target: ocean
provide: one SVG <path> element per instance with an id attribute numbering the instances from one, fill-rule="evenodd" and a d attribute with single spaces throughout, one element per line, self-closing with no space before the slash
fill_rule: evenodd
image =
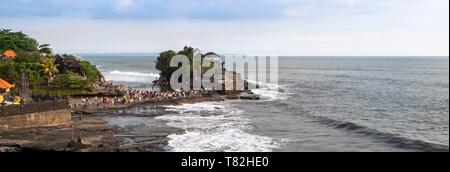
<path id="1" fill-rule="evenodd" d="M 217 151 L 234 152 L 318 152 L 327 151 L 338 152 L 355 151 L 359 152 L 376 151 L 449 151 L 449 57 L 279 57 L 279 86 L 267 84 L 254 92 L 263 98 L 259 101 L 236 100 L 221 102 L 209 102 L 157 108 L 153 105 L 131 112 L 126 116 L 117 116 L 108 119 L 111 123 L 122 127 L 143 125 L 139 132 L 151 132 L 151 127 L 165 125 L 181 129 L 185 132 L 169 135 L 166 150 L 180 152 L 213 152 Z M 101 69 L 107 80 L 139 88 L 144 84 L 150 85 L 151 81 L 158 78 L 158 72 L 155 68 L 155 56 L 147 55 L 82 55 Z M 285 92 L 268 91 L 270 86 L 282 88 Z M 133 138 L 128 138 L 128 144 L 137 143 Z"/>

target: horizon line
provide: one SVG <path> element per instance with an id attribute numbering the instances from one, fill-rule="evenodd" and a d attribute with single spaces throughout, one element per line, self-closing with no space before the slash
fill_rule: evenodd
<path id="1" fill-rule="evenodd" d="M 435 57 L 445 58 L 449 58 L 450 56 L 448 55 L 267 55 L 261 54 L 257 55 L 253 54 L 248 54 L 228 53 L 218 53 L 218 55 L 222 56 L 231 55 L 235 55 L 250 56 L 248 55 L 257 56 L 268 56 L 289 57 L 432 57 L 437 58 Z M 138 56 L 153 55 L 157 56 L 161 53 L 151 52 L 119 52 L 117 53 L 54 53 L 57 54 L 73 54 L 79 56 L 84 56 L 88 55 L 88 56 L 92 55 L 94 56 L 99 55 L 110 56 L 121 55 Z"/>

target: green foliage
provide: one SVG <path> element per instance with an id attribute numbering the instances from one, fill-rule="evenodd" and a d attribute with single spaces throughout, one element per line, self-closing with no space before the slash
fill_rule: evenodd
<path id="1" fill-rule="evenodd" d="M 101 75 L 100 71 L 88 61 L 81 61 L 80 64 L 82 71 L 87 75 L 85 76 L 81 76 L 78 74 L 73 72 L 69 72 L 62 74 L 57 75 L 53 80 L 51 83 L 52 88 L 53 87 L 60 88 L 79 88 L 83 89 L 91 87 L 97 80 Z"/>
<path id="2" fill-rule="evenodd" d="M 37 86 L 43 82 L 43 78 L 37 70 L 28 70 L 28 73 L 27 73 L 30 84 L 30 87 L 33 88 Z"/>
<path id="3" fill-rule="evenodd" d="M 22 77 L 22 73 L 26 71 L 31 87 L 35 87 L 42 82 L 42 77 L 39 71 L 41 70 L 40 63 L 41 56 L 39 50 L 39 45 L 36 40 L 21 32 L 13 32 L 10 30 L 0 29 L 0 53 L 7 50 L 11 50 L 16 51 L 17 57 L 13 59 L 0 59 L 0 78 L 4 79 L 8 81 L 16 84 L 20 84 Z M 41 49 L 47 52 L 52 49 L 46 44 L 41 46 Z"/>
<path id="4" fill-rule="evenodd" d="M 18 81 L 19 75 L 16 69 L 16 65 L 11 60 L 7 59 L 0 59 L 0 78 L 1 78 L 7 81 L 12 83 L 16 83 Z"/>
<path id="5" fill-rule="evenodd" d="M 160 74 L 161 78 L 159 78 L 163 81 L 168 81 L 170 78 L 173 72 L 174 72 L 178 69 L 174 68 L 171 68 L 170 66 L 171 58 L 178 54 L 174 51 L 171 50 L 167 51 L 160 53 L 160 55 L 157 59 L 156 64 L 156 69 L 160 71 L 161 72 Z"/>
<path id="6" fill-rule="evenodd" d="M 191 76 L 192 78 L 192 72 L 194 67 L 193 60 L 194 55 L 195 51 L 195 48 L 194 48 L 186 46 L 182 50 L 177 53 L 175 51 L 171 50 L 160 53 L 160 54 L 155 63 L 156 63 L 156 69 L 157 69 L 161 72 L 160 75 L 161 76 L 160 81 L 169 81 L 171 76 L 179 67 L 170 67 L 170 62 L 173 57 L 177 55 L 184 55 L 188 57 L 190 62 Z M 202 68 L 202 72 L 205 72 L 213 67 L 213 65 L 210 65 L 212 66 L 206 68 Z M 207 55 L 211 55 L 216 53 L 208 53 Z M 201 55 L 202 57 L 202 62 L 205 55 Z"/>
<path id="7" fill-rule="evenodd" d="M 65 88 L 44 87 L 40 87 L 38 88 L 33 88 L 32 90 L 34 95 L 46 95 L 50 94 L 58 96 L 85 96 L 90 94 L 92 90 L 88 89 L 81 89 L 73 88 L 69 89 Z"/>
<path id="8" fill-rule="evenodd" d="M 192 47 L 185 46 L 182 51 L 179 51 L 178 54 L 184 55 L 188 57 L 190 57 L 188 58 L 192 61 L 194 55 L 195 49 Z"/>
<path id="9" fill-rule="evenodd" d="M 53 54 L 52 53 L 52 49 L 51 49 L 49 44 L 43 44 L 39 46 L 39 52 L 42 53 L 49 55 Z"/>
<path id="10" fill-rule="evenodd" d="M 88 61 L 81 61 L 74 55 L 62 55 L 52 56 L 52 50 L 49 44 L 45 44 L 39 45 L 36 40 L 20 32 L 13 32 L 10 30 L 0 29 L 0 53 L 7 50 L 15 50 L 17 57 L 13 59 L 5 58 L 0 58 L 0 78 L 17 85 L 21 84 L 23 71 L 27 74 L 30 86 L 34 94 L 47 94 L 50 92 L 57 92 L 61 95 L 77 95 L 86 94 L 90 92 L 97 79 L 102 76 L 99 70 Z M 60 69 L 66 69 L 64 61 L 69 61 L 67 60 L 79 61 L 82 74 L 86 74 L 86 76 L 80 76 L 80 74 Z M 63 62 L 55 63 L 56 57 L 62 57 Z"/>
<path id="11" fill-rule="evenodd" d="M 0 32 L 0 51 L 5 52 L 3 51 L 9 50 L 13 50 L 17 52 L 23 51 L 28 52 L 34 52 L 38 51 L 38 43 L 35 39 L 31 38 L 27 35 L 26 35 L 21 32 L 11 32 L 11 30 L 1 29 Z"/>
<path id="12" fill-rule="evenodd" d="M 42 74 L 44 74 L 49 80 L 49 81 L 53 79 L 53 77 L 59 73 L 58 64 L 55 64 L 55 59 L 50 57 L 42 59 L 41 66 L 41 70 Z"/>
<path id="13" fill-rule="evenodd" d="M 61 74 L 55 77 L 51 84 L 53 87 L 62 88 L 86 88 L 88 84 L 88 79 L 87 81 L 86 77 L 83 77 L 78 74 L 71 72 L 69 72 L 65 74 Z"/>
<path id="14" fill-rule="evenodd" d="M 40 63 L 41 59 L 41 57 L 39 53 L 35 52 L 29 52 L 21 51 L 17 53 L 17 57 L 12 60 L 17 63 Z"/>
<path id="15" fill-rule="evenodd" d="M 52 86 L 61 87 L 68 87 L 70 80 L 70 74 L 61 74 L 57 76 L 56 76 L 52 82 L 51 83 Z"/>
<path id="16" fill-rule="evenodd" d="M 73 60 L 80 61 L 76 56 L 72 55 L 68 54 L 70 55 L 65 54 L 61 56 L 63 56 L 66 60 Z"/>
<path id="17" fill-rule="evenodd" d="M 191 64 L 190 68 L 193 69 L 193 65 L 192 65 L 195 49 L 191 47 L 185 46 L 182 50 L 177 53 L 175 51 L 171 50 L 160 53 L 160 56 L 157 58 L 156 63 L 156 69 L 157 69 L 161 72 L 160 75 L 161 76 L 160 80 L 163 81 L 169 81 L 171 76 L 178 68 L 178 67 L 172 68 L 174 67 L 170 67 L 170 63 L 173 57 L 177 55 L 184 55 L 188 57 Z"/>
<path id="18" fill-rule="evenodd" d="M 80 65 L 82 70 L 86 75 L 88 82 L 92 84 L 96 82 L 98 78 L 102 76 L 100 71 L 94 66 L 89 62 L 87 61 L 80 61 Z"/>
<path id="19" fill-rule="evenodd" d="M 40 84 L 42 83 L 43 78 L 42 78 L 40 73 L 41 67 L 39 63 L 18 63 L 9 59 L 1 59 L 0 62 L 0 78 L 4 79 L 11 83 L 20 84 L 22 78 L 22 72 L 27 72 L 27 75 L 30 82 L 30 87 L 35 87 Z"/>
<path id="20" fill-rule="evenodd" d="M 41 65 L 38 63 L 32 63 L 34 62 L 26 63 L 17 63 L 16 61 L 15 65 L 18 78 L 16 79 L 18 83 L 20 83 L 22 78 L 21 79 L 22 75 L 20 75 L 24 72 L 26 72 L 29 82 L 31 88 L 35 87 L 39 85 L 43 82 L 43 77 L 39 71 L 41 70 Z"/>

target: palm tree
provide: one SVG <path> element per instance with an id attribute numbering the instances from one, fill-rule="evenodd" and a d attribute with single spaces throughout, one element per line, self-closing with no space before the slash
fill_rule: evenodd
<path id="1" fill-rule="evenodd" d="M 52 49 L 51 49 L 49 44 L 43 44 L 39 46 L 39 52 L 47 55 L 51 55 L 52 53 Z"/>
<path id="2" fill-rule="evenodd" d="M 55 75 L 59 73 L 58 66 L 59 68 L 59 64 L 55 64 L 55 59 L 53 58 L 45 58 L 41 63 L 41 67 L 42 67 L 41 71 L 45 76 L 46 74 L 48 84 L 54 80 L 52 79 L 56 76 Z"/>

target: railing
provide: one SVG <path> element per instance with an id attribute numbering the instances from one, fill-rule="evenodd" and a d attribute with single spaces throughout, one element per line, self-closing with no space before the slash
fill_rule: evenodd
<path id="1" fill-rule="evenodd" d="M 39 100 L 36 101 L 18 105 L 6 105 L 4 102 L 0 103 L 0 117 L 22 115 L 32 113 L 45 112 L 49 111 L 67 109 L 69 108 L 69 104 L 67 99 L 55 99 L 51 100 L 47 100 L 43 101 Z"/>

